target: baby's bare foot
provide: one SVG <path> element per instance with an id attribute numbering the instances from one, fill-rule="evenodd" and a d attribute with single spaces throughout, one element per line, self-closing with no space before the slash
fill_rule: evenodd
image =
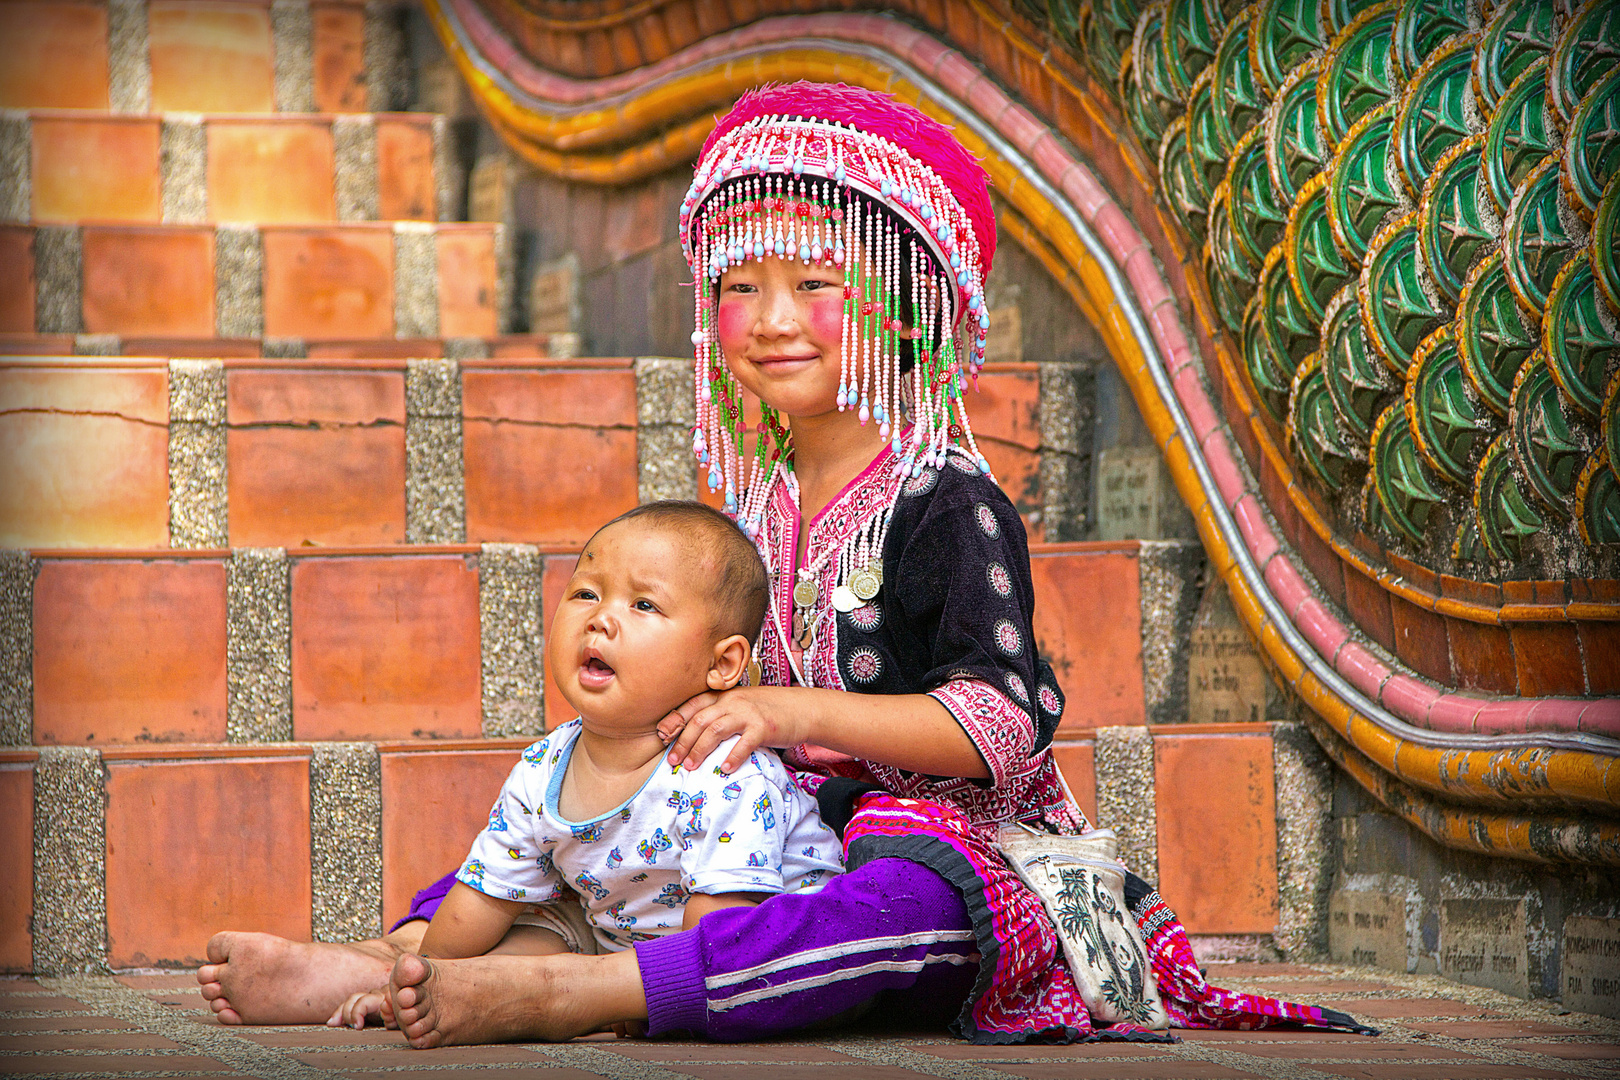
<path id="1" fill-rule="evenodd" d="M 295 942 L 269 934 L 229 932 L 214 935 L 206 947 L 210 963 L 198 968 L 197 977 L 203 995 L 222 1024 L 295 1024 L 324 1022 L 352 995 L 383 986 L 400 948 L 385 939 L 349 944 Z"/>
<path id="2" fill-rule="evenodd" d="M 395 963 L 388 989 L 396 1022 L 414 1048 L 527 1040 L 562 1041 L 593 1032 L 616 1022 L 645 1018 L 645 1002 L 632 952 L 601 956 L 487 956 L 461 960 L 429 960 L 408 952 Z"/>

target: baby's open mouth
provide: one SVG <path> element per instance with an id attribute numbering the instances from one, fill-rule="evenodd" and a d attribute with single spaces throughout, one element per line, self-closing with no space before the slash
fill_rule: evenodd
<path id="1" fill-rule="evenodd" d="M 610 675 L 614 673 L 614 669 L 599 658 L 592 657 L 587 660 L 584 666 L 586 671 L 597 675 Z"/>

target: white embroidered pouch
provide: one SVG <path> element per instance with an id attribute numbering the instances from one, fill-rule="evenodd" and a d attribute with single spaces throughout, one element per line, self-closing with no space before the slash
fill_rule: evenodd
<path id="1" fill-rule="evenodd" d="M 1016 823 L 1001 828 L 996 839 L 1005 859 L 1040 900 L 1055 925 L 1071 972 L 1087 1008 L 1096 1019 L 1108 1023 L 1127 1022 L 1148 1030 L 1166 1030 L 1170 1021 L 1157 989 L 1140 931 L 1124 900 L 1124 867 L 1116 858 L 1118 842 L 1113 830 L 1099 829 L 1077 836 L 1053 836 Z"/>

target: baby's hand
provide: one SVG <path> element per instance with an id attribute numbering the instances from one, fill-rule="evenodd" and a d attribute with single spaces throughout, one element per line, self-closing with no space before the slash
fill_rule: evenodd
<path id="1" fill-rule="evenodd" d="M 377 1016 L 384 1026 L 391 1029 L 396 1027 L 393 1016 L 392 1005 L 384 987 L 365 992 L 353 994 L 341 1005 L 327 1021 L 327 1026 L 338 1027 L 351 1027 L 358 1030 L 365 1027 L 370 1017 Z"/>
<path id="2" fill-rule="evenodd" d="M 727 738 L 738 737 L 720 768 L 728 775 L 746 762 L 753 751 L 763 746 L 784 747 L 804 741 L 778 714 L 784 710 L 768 708 L 773 696 L 784 692 L 776 687 L 734 688 L 723 693 L 705 692 L 690 699 L 659 722 L 658 731 L 661 738 L 671 744 L 667 760 L 673 766 L 695 769 Z"/>

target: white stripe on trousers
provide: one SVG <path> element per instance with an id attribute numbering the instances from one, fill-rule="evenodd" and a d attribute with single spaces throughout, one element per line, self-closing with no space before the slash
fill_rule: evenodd
<path id="1" fill-rule="evenodd" d="M 951 953 L 929 955 L 920 960 L 904 961 L 877 961 L 855 968 L 839 969 L 821 974 L 741 993 L 717 1002 L 710 1001 L 709 1012 L 721 1012 L 760 1001 L 792 994 L 885 971 L 919 971 L 929 964 L 948 963 L 958 966 L 979 962 L 980 956 L 977 952 L 966 954 Z"/>
<path id="2" fill-rule="evenodd" d="M 705 977 L 706 990 L 712 991 L 791 968 L 803 966 L 851 954 L 928 944 L 958 941 L 974 941 L 977 935 L 971 930 L 958 931 L 927 931 L 917 933 L 855 940 L 795 953 L 736 971 Z"/>

